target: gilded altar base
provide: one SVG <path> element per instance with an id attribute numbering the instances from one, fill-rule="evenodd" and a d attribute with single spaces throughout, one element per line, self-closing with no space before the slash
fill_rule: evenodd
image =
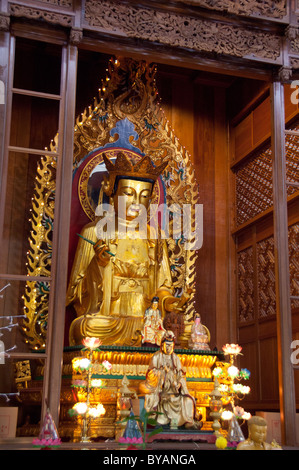
<path id="1" fill-rule="evenodd" d="M 91 440 L 116 439 L 120 436 L 124 429 L 123 425 L 116 424 L 127 414 L 120 404 L 124 376 L 128 379 L 128 388 L 131 393 L 130 398 L 135 416 L 140 413 L 144 397 L 139 392 L 139 386 L 145 378 L 151 356 L 158 350 L 154 348 L 120 347 L 107 346 L 98 351 L 94 351 L 95 373 L 93 377 L 103 379 L 104 387 L 100 389 L 95 389 L 91 392 L 90 399 L 91 404 L 102 403 L 106 411 L 104 416 L 94 419 L 90 428 L 90 436 Z M 200 432 L 212 430 L 212 422 L 209 417 L 208 409 L 209 405 L 209 395 L 214 387 L 212 369 L 221 354 L 214 351 L 196 351 L 175 349 L 176 353 L 179 357 L 186 372 L 188 390 L 195 399 L 198 412 L 202 415 L 203 425 Z M 76 357 L 85 356 L 85 351 L 80 347 L 65 348 L 62 375 L 60 418 L 58 429 L 59 434 L 62 440 L 76 442 L 80 441 L 82 426 L 80 417 L 70 417 L 68 413 L 76 401 L 85 401 L 84 389 L 72 386 L 72 381 L 81 378 L 73 373 L 72 360 Z M 40 406 L 42 393 L 43 366 L 40 365 L 31 381 L 24 388 L 20 388 L 19 400 L 28 407 Z M 38 434 L 39 426 L 28 423 L 18 429 L 18 436 L 29 436 Z M 109 361 L 112 366 L 110 370 L 104 372 L 100 364 L 105 360 Z M 97 363 L 100 367 L 97 375 Z"/>

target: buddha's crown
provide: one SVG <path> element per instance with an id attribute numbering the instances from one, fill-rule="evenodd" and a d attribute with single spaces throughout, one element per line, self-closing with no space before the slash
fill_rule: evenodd
<path id="1" fill-rule="evenodd" d="M 163 163 L 156 167 L 153 164 L 149 156 L 145 156 L 139 161 L 135 164 L 122 152 L 118 152 L 117 157 L 114 164 L 104 152 L 103 155 L 103 159 L 107 170 L 109 174 L 109 181 L 105 181 L 105 187 L 104 189 L 106 194 L 111 195 L 112 193 L 116 176 L 132 177 L 153 180 L 154 183 L 168 165 L 168 161 L 163 162 Z"/>
<path id="2" fill-rule="evenodd" d="M 161 341 L 161 343 L 167 342 L 172 343 L 175 341 L 175 335 L 172 330 L 166 330 L 163 335 Z"/>

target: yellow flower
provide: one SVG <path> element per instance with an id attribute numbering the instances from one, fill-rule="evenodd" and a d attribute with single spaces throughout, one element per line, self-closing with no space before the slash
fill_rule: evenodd
<path id="1" fill-rule="evenodd" d="M 227 440 L 222 436 L 221 436 L 217 438 L 215 444 L 218 449 L 225 449 L 227 446 Z"/>

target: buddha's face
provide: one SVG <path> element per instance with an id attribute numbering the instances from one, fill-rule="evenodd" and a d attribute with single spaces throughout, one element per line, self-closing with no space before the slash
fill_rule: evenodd
<path id="1" fill-rule="evenodd" d="M 159 302 L 156 301 L 152 302 L 152 306 L 151 304 L 152 308 L 152 309 L 156 310 L 158 307 L 158 303 Z"/>
<path id="2" fill-rule="evenodd" d="M 267 426 L 262 425 L 252 424 L 250 427 L 250 436 L 253 441 L 259 444 L 260 444 L 265 441 L 267 433 Z"/>
<path id="3" fill-rule="evenodd" d="M 150 204 L 150 199 L 152 192 L 153 186 L 152 182 L 136 180 L 128 179 L 120 179 L 117 188 L 116 192 L 113 197 L 114 207 L 115 212 L 118 213 L 119 209 L 120 202 L 119 197 L 123 198 L 121 202 L 125 210 L 126 220 L 132 220 L 139 216 L 143 207 L 147 210 Z"/>
<path id="4" fill-rule="evenodd" d="M 162 345 L 162 350 L 164 354 L 169 355 L 173 353 L 174 347 L 174 342 L 172 341 L 164 341 Z"/>

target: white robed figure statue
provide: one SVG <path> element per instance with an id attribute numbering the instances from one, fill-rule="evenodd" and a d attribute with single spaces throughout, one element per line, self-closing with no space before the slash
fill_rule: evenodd
<path id="1" fill-rule="evenodd" d="M 202 424 L 197 413 L 195 401 L 188 391 L 185 372 L 182 367 L 179 357 L 174 352 L 175 337 L 172 331 L 166 330 L 162 339 L 160 349 L 152 356 L 147 373 L 146 380 L 140 387 L 140 392 L 145 394 L 145 408 L 147 412 L 152 412 L 157 422 L 162 425 L 166 425 L 170 424 L 171 427 L 178 427 L 183 425 L 187 428 L 200 429 Z"/>

